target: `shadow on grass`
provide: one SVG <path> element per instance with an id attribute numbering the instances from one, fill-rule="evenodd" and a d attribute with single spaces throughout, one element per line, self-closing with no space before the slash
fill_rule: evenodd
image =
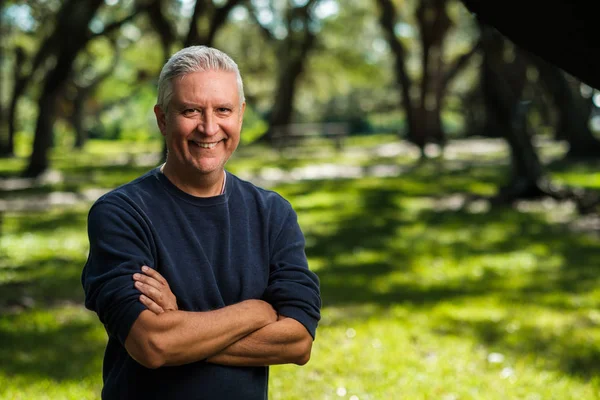
<path id="1" fill-rule="evenodd" d="M 98 328 L 97 321 L 70 321 L 58 324 L 47 323 L 42 327 L 35 324 L 28 324 L 24 326 L 16 321 L 23 316 L 5 316 L 0 319 L 1 323 L 0 328 L 0 361 L 0 370 L 9 375 L 18 375 L 36 377 L 45 377 L 57 380 L 75 380 L 87 378 L 97 375 L 101 368 L 102 356 L 105 342 L 97 339 L 95 332 Z M 19 325 L 19 329 L 8 329 L 12 324 Z"/>
<path id="2" fill-rule="evenodd" d="M 520 355 L 529 354 L 535 356 L 531 362 L 544 368 L 561 370 L 576 377 L 586 380 L 600 376 L 600 348 L 583 335 L 578 335 L 578 326 L 574 325 L 562 330 L 543 328 L 533 325 L 520 327 L 516 329 L 509 327 L 510 321 L 503 320 L 497 321 L 466 321 L 462 319 L 449 319 L 439 323 L 444 326 L 443 333 L 464 336 L 472 336 L 476 338 L 495 352 Z M 581 323 L 588 323 L 582 320 Z"/>
<path id="3" fill-rule="evenodd" d="M 15 232 L 24 233 L 30 232 L 35 234 L 42 233 L 50 233 L 56 231 L 58 228 L 63 229 L 71 229 L 80 231 L 85 235 L 87 231 L 87 216 L 89 206 L 73 209 L 56 209 L 48 211 L 30 211 L 22 217 L 17 219 L 13 218 L 14 226 L 10 229 Z"/>
<path id="4" fill-rule="evenodd" d="M 303 203 L 296 208 L 300 217 L 313 217 L 313 222 L 306 227 L 307 254 L 324 265 L 318 270 L 324 306 L 374 305 L 383 310 L 393 304 L 405 304 L 425 310 L 439 303 L 489 296 L 505 299 L 508 307 L 512 304 L 536 305 L 567 312 L 577 312 L 572 300 L 572 295 L 586 296 L 598 286 L 600 259 L 599 241 L 569 232 L 564 226 L 549 224 L 541 214 L 519 212 L 509 208 L 496 208 L 484 213 L 474 214 L 464 211 L 435 211 L 427 201 L 457 193 L 475 193 L 479 185 L 495 185 L 502 182 L 504 171 L 492 168 L 477 168 L 464 165 L 449 171 L 426 165 L 412 169 L 400 178 L 314 181 L 281 185 L 281 192 L 294 203 Z M 452 332 L 471 334 L 484 344 L 501 345 L 516 353 L 548 358 L 569 373 L 580 376 L 598 375 L 600 362 L 596 345 L 581 341 L 568 343 L 568 335 L 544 337 L 542 329 L 535 325 L 522 329 L 515 345 L 510 342 L 506 330 L 492 322 L 475 323 L 456 319 L 449 322 Z M 90 326 L 74 322 L 46 332 L 25 329 L 22 343 L 16 333 L 0 329 L 1 359 L 17 360 L 4 368 L 12 373 L 28 372 L 27 360 L 50 356 L 52 368 L 41 367 L 33 372 L 54 377 L 79 376 L 77 371 L 60 371 L 58 365 L 74 357 L 76 370 L 85 370 L 90 366 L 67 346 L 79 347 Z M 16 277 L 0 285 L 0 307 L 30 296 L 37 305 L 70 301 L 81 302 L 83 295 L 79 279 L 84 260 L 56 257 L 44 261 L 11 267 Z M 48 233 L 59 227 L 78 229 L 85 235 L 85 213 L 65 212 L 59 216 L 43 215 L 18 222 L 15 230 Z M 121 166 L 97 167 L 74 166 L 72 173 L 83 178 L 98 174 L 93 183 L 114 186 L 147 171 L 128 168 L 126 177 Z M 36 341 L 50 343 L 64 352 L 45 353 L 47 345 L 35 345 Z M 451 260 L 454 271 L 436 265 L 436 260 Z M 101 355 L 102 343 L 92 351 L 82 350 L 83 356 Z M 311 203 L 316 194 L 322 197 Z M 469 269 L 479 269 L 477 275 Z"/>
<path id="5" fill-rule="evenodd" d="M 317 192 L 326 192 L 338 203 L 329 208 L 329 215 L 323 229 L 307 228 L 307 255 L 324 265 L 318 269 L 324 306 L 373 305 L 375 314 L 396 303 L 425 310 L 439 303 L 479 301 L 484 298 L 496 298 L 504 300 L 507 309 L 515 305 L 545 308 L 570 317 L 581 312 L 574 298 L 586 298 L 588 309 L 596 309 L 599 301 L 595 293 L 600 283 L 600 244 L 597 239 L 570 231 L 566 225 L 549 223 L 544 213 L 520 212 L 508 207 L 496 207 L 486 212 L 446 211 L 418 205 L 421 198 L 437 198 L 468 189 L 471 184 L 462 175 L 444 174 L 440 186 L 437 179 L 427 179 L 419 174 L 397 178 L 348 181 L 322 181 L 290 186 L 288 194 L 299 199 Z M 505 345 L 506 350 L 528 357 L 540 358 L 548 366 L 585 379 L 600 375 L 600 349 L 590 340 L 571 340 L 573 331 L 555 335 L 545 335 L 543 325 L 533 316 L 531 326 L 521 329 L 516 340 L 502 327 L 490 321 L 475 324 L 468 320 L 456 320 L 451 323 L 456 334 L 468 334 L 487 345 Z M 300 201 L 299 214 L 321 213 L 328 208 Z M 434 260 L 451 260 L 455 270 L 442 270 Z M 353 314 L 352 318 L 371 318 L 373 314 Z M 436 268 L 440 269 L 439 279 L 435 278 Z M 590 329 L 596 329 L 597 323 L 590 323 Z"/>
<path id="6" fill-rule="evenodd" d="M 55 258 L 34 262 L 26 265 L 3 267 L 4 275 L 9 275 L 11 279 L 0 280 L 0 313 L 3 310 L 20 309 L 43 305 L 49 307 L 63 303 L 72 303 L 83 304 L 84 296 L 80 281 L 81 271 L 85 260 L 56 257 Z"/>

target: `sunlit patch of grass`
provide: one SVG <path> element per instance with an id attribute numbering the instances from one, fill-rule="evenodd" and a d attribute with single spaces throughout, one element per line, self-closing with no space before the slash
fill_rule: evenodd
<path id="1" fill-rule="evenodd" d="M 83 292 L 80 282 L 81 270 L 86 259 L 88 248 L 86 224 L 87 209 L 79 207 L 70 210 L 56 209 L 46 212 L 8 213 L 3 216 L 2 233 L 0 237 L 0 310 L 16 306 L 51 305 L 61 301 L 71 301 L 82 302 Z"/>
<path id="2" fill-rule="evenodd" d="M 598 382 L 588 383 L 582 378 L 565 375 L 559 370 L 549 368 L 536 357 L 520 356 L 518 351 L 512 352 L 503 344 L 481 341 L 481 333 L 475 333 L 468 327 L 469 319 L 459 324 L 467 327 L 460 332 L 455 324 L 444 320 L 445 313 L 453 313 L 452 308 L 427 310 L 397 305 L 387 309 L 379 309 L 355 319 L 358 310 L 327 309 L 332 313 L 342 313 L 345 317 L 331 325 L 324 324 L 313 347 L 313 356 L 309 364 L 302 368 L 283 366 L 273 368 L 271 375 L 271 399 L 337 398 L 380 399 L 423 399 L 436 398 L 479 399 L 580 398 L 597 399 Z M 473 324 L 481 323 L 485 326 L 498 326 L 501 332 L 507 328 L 501 321 L 507 313 L 481 309 L 471 311 L 480 314 L 482 319 L 471 320 Z M 520 329 L 514 324 L 507 326 L 513 336 Z M 490 328 L 492 337 L 495 328 Z M 464 307 L 469 304 L 459 303 Z"/>
<path id="3" fill-rule="evenodd" d="M 63 306 L 58 308 L 34 309 L 14 315 L 0 315 L 0 357 L 3 361 L 0 370 L 0 399 L 98 399 L 101 387 L 101 376 L 102 354 L 106 341 L 106 334 L 94 314 L 83 310 L 80 306 Z"/>
<path id="4" fill-rule="evenodd" d="M 571 171 L 569 172 L 552 174 L 555 178 L 556 183 L 563 184 L 567 184 L 570 186 L 586 188 L 600 189 L 600 172 L 591 172 L 587 173 L 580 171 Z"/>
<path id="5" fill-rule="evenodd" d="M 597 160 L 587 160 L 589 161 L 569 162 L 557 162 L 550 165 L 550 170 L 552 178 L 557 184 L 578 187 L 593 189 L 600 189 L 600 162 Z"/>

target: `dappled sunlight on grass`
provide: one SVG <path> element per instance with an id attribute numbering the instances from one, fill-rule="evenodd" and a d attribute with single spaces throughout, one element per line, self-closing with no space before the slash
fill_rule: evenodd
<path id="1" fill-rule="evenodd" d="M 65 306 L 57 308 L 34 309 L 14 315 L 5 315 L 0 318 L 0 359 L 3 360 L 0 370 L 0 398 L 10 399 L 41 398 L 97 398 L 102 383 L 99 374 L 101 370 L 103 349 L 106 342 L 106 335 L 96 316 L 77 306 Z"/>
<path id="2" fill-rule="evenodd" d="M 536 393 L 542 398 L 596 398 L 600 385 L 597 368 L 600 321 L 593 313 L 600 303 L 597 274 L 600 267 L 599 243 L 597 239 L 572 233 L 565 226 L 551 222 L 544 212 L 520 213 L 510 208 L 494 208 L 486 212 L 436 210 L 434 199 L 444 191 L 431 180 L 409 185 L 414 176 L 395 178 L 311 183 L 312 190 L 305 196 L 300 184 L 282 185 L 278 189 L 292 197 L 307 235 L 307 253 L 318 260 L 325 310 L 320 335 L 336 334 L 338 339 L 318 338 L 310 370 L 304 378 L 322 390 L 314 393 L 305 382 L 297 388 L 298 398 L 320 396 L 324 398 L 355 395 L 359 398 L 390 398 L 402 392 L 409 398 L 455 396 L 459 398 L 488 399 L 525 398 Z M 373 341 L 394 358 L 387 361 L 372 348 Z M 324 220 L 317 217 L 327 204 L 331 209 Z M 465 186 L 448 182 L 448 191 Z M 427 343 L 426 350 L 419 349 L 421 341 Z M 404 310 L 398 316 L 389 310 Z M 372 325 L 377 327 L 375 334 L 369 330 Z M 276 386 L 278 377 L 276 370 L 273 374 Z M 578 305 L 569 310 L 564 304 Z M 349 331 L 353 338 L 344 337 Z"/>
<path id="3" fill-rule="evenodd" d="M 270 399 L 297 399 L 600 399 L 600 238 L 573 232 L 564 220 L 555 219 L 553 207 L 539 207 L 524 211 L 509 207 L 470 207 L 470 197 L 490 195 L 507 180 L 507 160 L 459 153 L 451 160 L 414 164 L 414 157 L 388 150 L 371 153 L 376 144 L 364 138 L 348 140 L 363 149 L 337 153 L 329 148 L 323 150 L 331 158 L 283 157 L 264 149 L 243 148 L 230 163 L 229 170 L 259 176 L 265 167 L 288 171 L 325 162 L 368 169 L 380 162 L 402 166 L 401 174 L 384 177 L 370 176 L 357 179 L 313 179 L 281 183 L 275 188 L 293 204 L 306 237 L 308 262 L 320 277 L 324 309 L 310 363 L 304 367 L 278 366 L 271 368 Z M 106 333 L 95 315 L 83 309 L 80 276 L 87 254 L 86 217 L 90 202 L 66 209 L 57 207 L 44 212 L 4 212 L 0 222 L 0 398 L 98 398 L 101 382 L 101 365 Z M 70 154 L 54 155 L 64 180 L 13 195 L 64 190 L 79 192 L 92 187 L 113 187 L 129 181 L 152 167 L 135 164 L 136 157 L 161 148 L 154 143 L 128 148 L 126 156 L 110 163 L 124 148 L 108 143 L 94 143 L 85 155 L 75 161 Z M 598 173 L 598 165 L 569 167 L 555 164 L 556 176 L 571 183 L 582 182 Z M 17 160 L 0 161 L 0 175 L 16 166 Z"/>

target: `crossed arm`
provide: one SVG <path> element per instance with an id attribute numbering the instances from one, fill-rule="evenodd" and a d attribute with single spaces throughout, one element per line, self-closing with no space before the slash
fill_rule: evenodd
<path id="1" fill-rule="evenodd" d="M 125 342 L 125 346 L 129 354 L 144 366 L 152 368 L 169 365 L 180 365 L 202 360 L 218 364 L 236 366 L 260 366 L 289 363 L 302 365 L 309 361 L 312 344 L 312 338 L 304 326 L 294 319 L 277 314 L 271 305 L 261 300 L 248 300 L 213 311 L 201 312 L 178 311 L 176 299 L 167 282 L 157 271 L 146 267 L 139 273 L 134 274 L 135 285 L 141 293 L 140 300 L 148 309 L 142 312 L 134 323 Z"/>

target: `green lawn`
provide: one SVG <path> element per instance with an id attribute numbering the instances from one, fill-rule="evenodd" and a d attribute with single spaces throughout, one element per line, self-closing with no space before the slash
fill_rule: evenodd
<path id="1" fill-rule="evenodd" d="M 281 157 L 263 148 L 243 148 L 228 166 L 233 172 L 258 174 L 266 168 L 290 171 L 302 167 L 333 163 L 368 170 L 377 164 L 404 166 L 401 175 L 279 183 L 275 188 L 293 203 L 305 233 L 310 264 L 320 277 L 324 309 L 311 360 L 305 367 L 281 366 L 271 368 L 270 399 L 541 399 L 600 399 L 600 237 L 572 231 L 568 222 L 574 217 L 560 208 L 532 207 L 526 213 L 512 208 L 489 208 L 485 203 L 457 204 L 463 195 L 490 195 L 507 175 L 506 153 L 499 152 L 486 157 L 464 155 L 452 162 L 414 165 L 414 156 L 403 153 L 390 156 L 368 153 L 381 138 L 354 139 L 347 152 L 338 154 L 322 145 L 317 156 Z M 79 276 L 87 255 L 86 218 L 88 202 L 77 206 L 55 207 L 43 212 L 6 212 L 1 216 L 0 235 L 0 399 L 97 399 L 101 386 L 101 370 L 105 332 L 95 316 L 83 308 Z M 109 188 L 125 182 L 147 169 L 130 162 L 137 155 L 161 148 L 154 143 L 137 146 L 95 142 L 83 155 L 57 154 L 53 160 L 65 179 L 12 193 L 2 193 L 0 199 L 59 191 L 75 192 L 94 187 Z M 557 165 L 551 172 L 559 183 L 599 188 L 600 165 Z M 23 159 L 0 161 L 0 175 L 12 173 L 25 164 Z M 112 161 L 126 149 L 129 153 L 117 167 Z"/>

